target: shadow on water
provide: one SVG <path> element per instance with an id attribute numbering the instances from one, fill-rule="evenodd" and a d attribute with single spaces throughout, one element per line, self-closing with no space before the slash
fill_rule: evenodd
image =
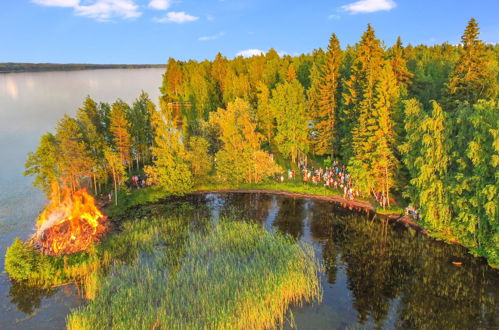
<path id="1" fill-rule="evenodd" d="M 320 275 L 323 288 L 323 301 L 319 304 L 292 307 L 288 318 L 293 318 L 299 329 L 390 328 L 417 329 L 452 329 L 499 328 L 499 275 L 481 259 L 471 257 L 464 248 L 435 241 L 415 231 L 398 224 L 391 224 L 376 216 L 361 210 L 348 210 L 337 204 L 324 201 L 270 194 L 248 193 L 218 193 L 214 194 L 195 194 L 179 198 L 169 198 L 160 202 L 131 209 L 126 218 L 137 218 L 177 214 L 189 218 L 191 228 L 203 229 L 206 223 L 203 219 L 210 218 L 216 222 L 222 217 L 233 217 L 243 220 L 257 222 L 269 230 L 288 234 L 298 240 L 309 243 L 313 246 L 324 270 Z M 19 310 L 28 314 L 38 307 L 43 298 L 52 295 L 52 291 L 38 290 L 27 292 L 25 288 L 13 285 L 9 294 Z M 462 267 L 453 266 L 452 261 L 462 261 Z"/>

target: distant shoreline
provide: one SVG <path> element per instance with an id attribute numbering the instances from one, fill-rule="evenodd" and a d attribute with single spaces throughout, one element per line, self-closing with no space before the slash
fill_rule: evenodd
<path id="1" fill-rule="evenodd" d="M 166 64 L 75 64 L 40 63 L 19 63 L 8 62 L 4 63 L 0 63 L 0 73 L 9 73 L 32 72 L 57 71 L 68 71 L 85 70 L 108 69 L 130 69 L 153 68 L 166 68 Z"/>

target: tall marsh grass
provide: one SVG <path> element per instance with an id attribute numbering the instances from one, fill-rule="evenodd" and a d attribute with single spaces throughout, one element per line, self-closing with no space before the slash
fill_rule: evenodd
<path id="1" fill-rule="evenodd" d="M 300 244 L 290 237 L 277 233 L 270 233 L 258 225 L 226 220 L 206 227 L 202 230 L 188 230 L 181 222 L 173 223 L 163 218 L 164 231 L 156 231 L 161 240 L 171 233 L 183 233 L 170 240 L 166 239 L 160 246 L 146 245 L 149 253 L 141 253 L 135 263 L 115 263 L 107 276 L 103 278 L 97 296 L 87 306 L 77 309 L 67 319 L 67 329 L 248 329 L 271 328 L 283 324 L 285 315 L 290 305 L 321 300 L 321 289 L 318 277 L 319 265 L 310 246 Z M 146 226 L 140 222 L 130 226 Z M 140 237 L 134 237 L 134 241 L 141 241 Z M 123 242 L 116 245 L 122 247 Z M 145 236 L 151 236 L 149 231 Z"/>

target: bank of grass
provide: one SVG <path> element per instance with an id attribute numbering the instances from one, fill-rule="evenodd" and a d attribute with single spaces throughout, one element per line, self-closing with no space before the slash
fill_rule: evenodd
<path id="1" fill-rule="evenodd" d="M 99 293 L 90 304 L 73 312 L 68 318 L 68 329 L 151 329 L 155 328 L 170 329 L 242 329 L 271 328 L 283 323 L 285 314 L 291 304 L 315 301 L 321 298 L 321 290 L 317 274 L 319 266 L 312 248 L 307 245 L 301 245 L 289 236 L 268 232 L 259 225 L 242 222 L 222 221 L 200 231 L 189 231 L 188 238 L 178 241 L 183 247 L 156 249 L 148 255 L 142 256 L 133 264 L 115 264 L 109 275 L 103 279 Z"/>

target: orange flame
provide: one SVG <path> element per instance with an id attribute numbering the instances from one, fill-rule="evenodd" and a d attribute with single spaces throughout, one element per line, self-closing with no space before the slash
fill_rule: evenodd
<path id="1" fill-rule="evenodd" d="M 56 184 L 52 188 L 52 196 L 50 202 L 41 213 L 37 221 L 37 232 L 35 239 L 38 246 L 46 253 L 52 255 L 69 254 L 85 250 L 91 245 L 98 240 L 106 228 L 104 224 L 106 218 L 100 211 L 95 204 L 94 198 L 83 189 L 71 193 L 69 189 L 63 187 L 61 192 Z"/>

